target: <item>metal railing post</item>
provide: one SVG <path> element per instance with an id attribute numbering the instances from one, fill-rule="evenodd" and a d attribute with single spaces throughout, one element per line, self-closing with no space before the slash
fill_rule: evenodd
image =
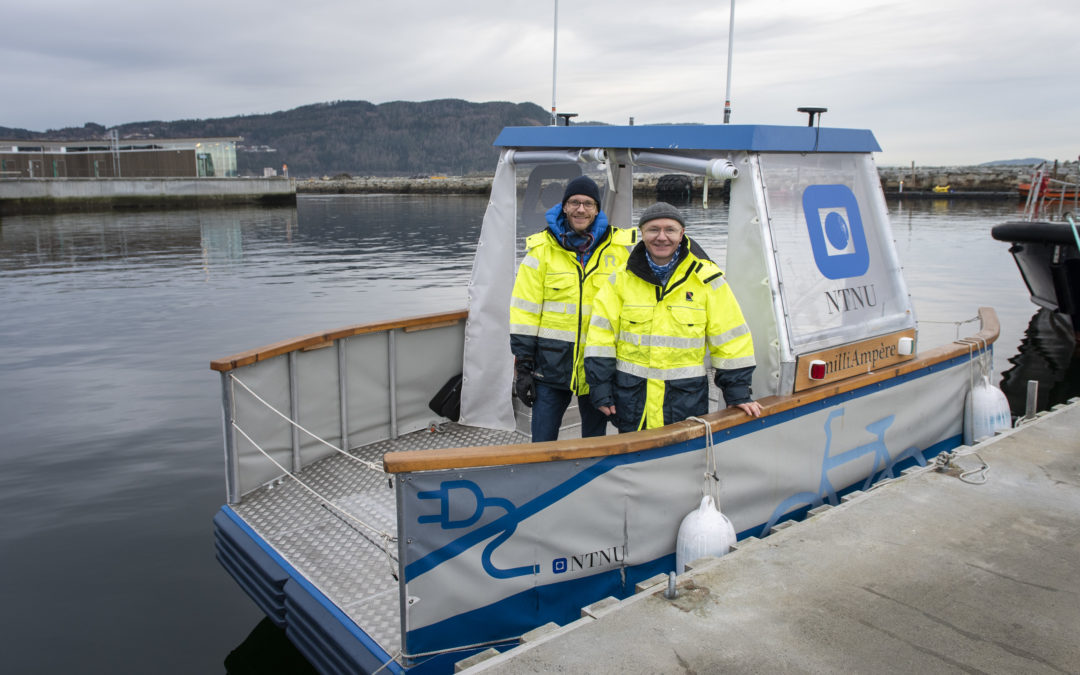
<path id="1" fill-rule="evenodd" d="M 349 452 L 348 425 L 347 373 L 346 361 L 345 338 L 337 339 L 337 358 L 339 385 L 339 400 L 341 447 L 344 452 Z"/>
<path id="2" fill-rule="evenodd" d="M 300 432 L 298 427 L 299 407 L 299 392 L 297 352 L 293 351 L 288 353 L 288 368 L 290 411 L 290 419 L 295 423 L 290 425 L 291 431 L 292 465 L 292 471 L 299 471 L 302 467 L 302 462 L 300 448 Z"/>
<path id="3" fill-rule="evenodd" d="M 389 387 L 390 425 L 390 439 L 397 439 L 398 435 L 396 395 L 396 342 L 394 330 L 392 328 L 388 333 Z"/>
<path id="4" fill-rule="evenodd" d="M 228 504 L 233 505 L 240 503 L 239 484 L 239 465 L 236 444 L 236 434 L 233 426 L 234 408 L 234 403 L 230 381 L 230 372 L 221 372 L 222 390 L 222 403 L 224 447 L 226 470 L 226 496 Z"/>

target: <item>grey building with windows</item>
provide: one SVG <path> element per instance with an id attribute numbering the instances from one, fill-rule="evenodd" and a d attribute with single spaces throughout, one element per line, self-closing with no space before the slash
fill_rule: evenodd
<path id="1" fill-rule="evenodd" d="M 116 139 L 71 141 L 53 140 L 0 140 L 0 178 L 102 178 L 237 177 L 236 144 L 242 137 L 193 139 Z"/>

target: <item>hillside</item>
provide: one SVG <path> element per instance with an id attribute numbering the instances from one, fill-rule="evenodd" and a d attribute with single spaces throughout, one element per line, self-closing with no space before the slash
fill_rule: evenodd
<path id="1" fill-rule="evenodd" d="M 341 174 L 383 176 L 442 173 L 459 175 L 493 171 L 498 152 L 491 145 L 502 127 L 546 125 L 551 115 L 537 104 L 501 102 L 474 103 L 455 99 L 422 102 L 397 101 L 377 105 L 364 101 L 342 101 L 314 104 L 276 113 L 201 120 L 156 121 L 127 123 L 116 127 L 122 139 L 141 138 L 171 138 L 244 137 L 238 148 L 238 170 L 241 175 L 261 175 L 264 167 L 280 168 L 287 163 L 291 176 L 306 177 Z M 85 140 L 105 138 L 106 128 L 90 122 L 85 126 L 38 132 L 0 127 L 0 138 L 27 140 L 42 139 Z"/>

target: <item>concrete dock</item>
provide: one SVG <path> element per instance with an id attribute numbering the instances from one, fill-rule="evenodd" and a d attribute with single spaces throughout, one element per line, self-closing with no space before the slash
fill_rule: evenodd
<path id="1" fill-rule="evenodd" d="M 917 469 L 781 530 L 764 539 L 746 540 L 724 558 L 703 560 L 677 579 L 678 597 L 666 599 L 667 580 L 659 576 L 626 601 L 608 599 L 583 610 L 583 618 L 562 628 L 550 624 L 527 635 L 522 645 L 501 655 L 491 650 L 458 663 L 458 672 L 489 674 L 567 672 L 609 673 L 1080 673 L 1080 401 L 1074 401 L 971 448 L 961 447 L 945 467 Z"/>

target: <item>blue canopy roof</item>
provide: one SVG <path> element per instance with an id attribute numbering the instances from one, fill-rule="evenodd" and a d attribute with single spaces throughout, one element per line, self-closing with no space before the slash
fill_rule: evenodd
<path id="1" fill-rule="evenodd" d="M 755 125 L 668 125 L 594 126 L 571 126 L 506 127 L 492 145 L 503 147 L 528 148 L 591 148 L 668 149 L 715 150 L 765 152 L 874 152 L 882 150 L 870 130 L 795 126 Z"/>

